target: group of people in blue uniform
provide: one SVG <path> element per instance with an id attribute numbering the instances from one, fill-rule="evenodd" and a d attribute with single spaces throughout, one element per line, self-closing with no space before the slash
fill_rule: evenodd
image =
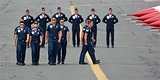
<path id="1" fill-rule="evenodd" d="M 69 19 L 65 16 L 65 14 L 61 12 L 61 7 L 57 7 L 57 13 L 55 13 L 51 18 L 45 13 L 45 9 L 46 8 L 42 7 L 42 13 L 38 15 L 35 19 L 29 14 L 29 10 L 26 10 L 26 15 L 24 15 L 19 23 L 20 25 L 14 29 L 14 46 L 16 46 L 16 54 L 17 62 L 16 64 L 20 66 L 24 66 L 25 64 L 25 57 L 26 47 L 31 47 L 32 57 L 32 65 L 39 65 L 40 52 L 40 48 L 45 48 L 45 44 L 48 44 L 48 65 L 64 64 L 67 50 L 67 44 L 70 40 L 70 31 L 68 27 L 63 24 L 67 21 L 71 23 L 72 25 L 72 37 L 73 47 L 79 47 L 81 43 L 83 45 L 82 50 L 80 55 L 79 64 L 84 65 L 88 62 L 84 62 L 84 58 L 87 51 L 91 57 L 93 64 L 99 64 L 101 60 L 97 60 L 95 56 L 95 52 L 94 47 L 96 47 L 97 37 L 97 24 L 101 22 L 100 18 L 95 13 L 95 9 L 91 9 L 91 14 L 87 17 L 85 21 L 86 25 L 83 27 L 82 34 L 80 34 L 80 25 L 84 20 L 82 16 L 78 13 L 78 9 L 76 7 L 75 10 L 74 9 L 75 13 L 71 15 Z M 110 32 L 111 34 L 111 38 L 112 48 L 114 48 L 114 24 L 118 22 L 118 20 L 115 15 L 112 14 L 112 8 L 109 8 L 108 14 L 103 18 L 103 22 L 107 24 L 106 31 L 106 38 L 107 48 L 109 48 Z M 50 22 L 51 22 L 48 26 L 46 24 Z"/>

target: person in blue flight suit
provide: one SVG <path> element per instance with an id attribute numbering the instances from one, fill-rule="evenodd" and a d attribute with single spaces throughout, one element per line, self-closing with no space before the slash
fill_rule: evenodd
<path id="1" fill-rule="evenodd" d="M 38 22 L 36 21 L 35 20 L 33 28 L 31 32 L 30 39 L 31 48 L 32 52 L 31 50 L 32 54 L 32 65 L 39 65 L 39 64 L 38 61 L 39 63 L 40 51 L 40 47 L 42 44 L 43 37 L 42 34 L 43 34 L 41 30 L 39 29 L 38 28 Z"/>
<path id="2" fill-rule="evenodd" d="M 14 42 L 14 46 L 16 46 L 16 51 L 17 59 L 17 63 L 15 64 L 22 66 L 26 65 L 25 64 L 25 57 L 26 47 L 26 43 L 30 42 L 29 41 L 29 33 L 28 28 L 24 25 L 24 21 L 20 21 L 20 26 L 16 27 L 15 31 L 14 32 L 14 40 L 13 38 Z"/>
<path id="3" fill-rule="evenodd" d="M 79 60 L 79 64 L 89 64 L 85 62 L 84 63 L 84 58 L 87 51 L 87 48 L 84 44 L 84 36 L 86 29 L 88 26 L 88 21 L 90 21 L 86 19 L 85 21 L 85 25 L 82 30 L 81 37 L 81 44 L 83 45 L 82 48 Z"/>
<path id="4" fill-rule="evenodd" d="M 60 27 L 57 23 L 56 25 L 56 18 L 52 18 L 51 20 L 51 24 L 49 25 L 48 26 L 46 32 L 46 44 L 48 44 L 48 60 L 49 60 L 48 64 L 51 65 L 56 65 L 56 57 L 58 52 L 59 46 L 60 42 L 61 44 L 62 32 Z"/>
<path id="5" fill-rule="evenodd" d="M 78 15 L 78 10 L 79 9 L 75 8 L 75 13 L 72 15 L 71 16 L 69 19 L 69 21 L 72 25 L 72 35 L 73 47 L 75 47 L 76 43 L 76 38 L 75 38 L 77 35 L 77 47 L 79 47 L 80 43 L 80 24 L 84 21 L 81 15 L 79 13 Z"/>
<path id="6" fill-rule="evenodd" d="M 24 21 L 25 26 L 27 26 L 31 31 L 31 24 L 35 23 L 34 22 L 34 18 L 29 14 L 29 10 L 27 8 L 26 13 L 26 14 L 20 18 Z M 30 47 L 28 42 L 27 45 L 28 49 Z"/>
<path id="7" fill-rule="evenodd" d="M 95 40 L 92 38 L 92 32 L 91 28 L 92 28 L 94 24 L 93 25 L 93 21 L 88 21 L 88 26 L 85 31 L 84 38 L 84 46 L 86 46 L 86 50 L 88 51 L 94 65 L 95 64 L 99 64 L 100 62 L 100 60 L 96 60 L 95 53 L 95 49 L 94 51 L 93 45 L 92 45 Z M 79 63 L 83 65 L 84 64 L 88 64 L 84 62 L 81 62 L 83 63 Z"/>
<path id="8" fill-rule="evenodd" d="M 64 20 L 62 20 L 64 19 L 60 20 L 60 25 L 62 33 L 62 37 L 60 45 L 61 45 L 61 46 L 58 53 L 58 60 L 57 64 L 60 64 L 62 62 L 63 65 L 65 60 L 67 48 L 67 42 L 71 41 L 70 40 L 70 32 L 67 26 L 64 25 Z M 62 51 L 61 52 L 61 50 L 62 50 Z"/>
<path id="9" fill-rule="evenodd" d="M 61 7 L 58 7 L 57 9 L 57 13 L 55 13 L 52 17 L 56 18 L 57 21 L 55 22 L 60 25 L 60 20 L 64 19 L 62 20 L 67 21 L 68 20 L 64 13 L 61 12 Z"/>
<path id="10" fill-rule="evenodd" d="M 46 47 L 45 46 L 45 37 L 46 27 L 47 23 L 51 21 L 50 17 L 45 13 L 45 8 L 43 6 L 41 10 L 42 10 L 42 13 L 38 15 L 35 19 L 35 20 L 39 22 L 39 27 L 43 29 L 44 33 L 43 31 L 43 37 L 42 48 Z"/>
<path id="11" fill-rule="evenodd" d="M 20 18 L 23 20 L 24 20 L 25 27 L 26 25 L 30 30 L 31 28 L 31 24 L 35 23 L 34 22 L 34 18 L 29 14 L 29 10 L 27 8 L 26 13 L 25 15 Z"/>
<path id="12" fill-rule="evenodd" d="M 114 23 L 115 25 L 118 21 L 117 17 L 113 14 L 112 13 L 112 8 L 109 8 L 108 14 L 103 18 L 103 22 L 106 23 L 106 38 L 107 48 L 109 48 L 110 42 L 110 33 L 111 35 L 111 44 L 113 49 L 114 47 Z"/>
<path id="13" fill-rule="evenodd" d="M 101 22 L 101 21 L 98 15 L 95 14 L 95 9 L 93 8 L 91 9 L 91 13 L 87 18 L 87 20 L 89 20 L 93 21 L 94 24 L 92 28 L 93 36 L 93 37 L 95 40 L 94 44 L 93 42 L 93 47 L 96 47 L 97 37 L 97 24 Z"/>

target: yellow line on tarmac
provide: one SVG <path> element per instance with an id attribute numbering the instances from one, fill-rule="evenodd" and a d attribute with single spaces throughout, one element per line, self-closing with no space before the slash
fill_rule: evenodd
<path id="1" fill-rule="evenodd" d="M 98 80 L 108 80 L 108 79 L 101 69 L 99 65 L 98 64 L 94 65 L 93 64 L 91 59 L 88 53 L 88 51 L 86 55 L 86 56 L 88 60 L 88 61 L 90 64 L 90 66 L 91 68 Z M 70 6 L 70 10 L 73 15 L 74 12 L 74 6 Z M 80 25 L 80 32 L 82 32 L 82 25 Z"/>

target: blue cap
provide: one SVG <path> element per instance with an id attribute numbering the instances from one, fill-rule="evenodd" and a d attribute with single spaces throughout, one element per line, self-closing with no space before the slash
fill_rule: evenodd
<path id="1" fill-rule="evenodd" d="M 95 11 L 94 7 L 93 9 L 92 7 L 91 11 Z"/>
<path id="2" fill-rule="evenodd" d="M 61 7 L 57 7 L 58 10 L 61 10 Z"/>
<path id="3" fill-rule="evenodd" d="M 108 9 L 112 11 L 112 8 L 110 8 Z"/>
<path id="4" fill-rule="evenodd" d="M 78 10 L 76 7 L 75 10 Z"/>

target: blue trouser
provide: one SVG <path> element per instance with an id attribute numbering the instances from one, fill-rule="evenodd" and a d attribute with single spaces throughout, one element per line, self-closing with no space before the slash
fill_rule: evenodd
<path id="1" fill-rule="evenodd" d="M 87 46 L 83 44 L 80 56 L 79 61 L 80 62 L 84 62 L 84 58 L 87 51 Z"/>
<path id="2" fill-rule="evenodd" d="M 67 42 L 68 41 L 63 42 L 63 40 L 60 45 L 60 48 L 58 52 L 58 61 L 61 62 L 61 61 L 64 62 L 65 60 L 66 54 Z M 61 51 L 62 49 L 62 53 L 61 55 Z M 61 58 L 62 55 L 62 60 Z"/>
<path id="3" fill-rule="evenodd" d="M 25 59 L 26 46 L 26 42 L 24 41 L 17 41 L 17 47 L 16 51 L 17 57 L 17 62 L 20 63 L 24 63 Z"/>
<path id="4" fill-rule="evenodd" d="M 77 41 L 77 46 L 79 46 L 80 42 L 80 29 L 78 28 L 72 28 L 72 39 L 74 47 L 76 44 L 76 39 Z M 76 38 L 77 35 L 77 40 Z"/>
<path id="5" fill-rule="evenodd" d="M 39 43 L 31 43 L 32 56 L 32 63 L 38 63 L 39 62 L 40 52 L 40 47 Z"/>
<path id="6" fill-rule="evenodd" d="M 96 60 L 95 55 L 95 51 L 91 43 L 89 42 L 87 46 L 83 44 L 82 50 L 80 55 L 80 59 L 79 62 L 84 62 L 84 58 L 87 51 L 88 51 L 89 54 L 92 60 L 92 62 L 95 62 Z"/>
<path id="7" fill-rule="evenodd" d="M 45 45 L 45 38 L 46 28 L 42 28 L 43 30 L 43 36 L 42 47 L 46 46 Z"/>
<path id="8" fill-rule="evenodd" d="M 114 45 L 114 29 L 108 29 L 106 32 L 106 42 L 109 47 L 110 43 L 110 33 L 111 35 L 111 43 L 113 47 Z"/>
<path id="9" fill-rule="evenodd" d="M 48 57 L 49 63 L 56 63 L 56 58 L 58 51 L 58 40 L 50 40 L 49 38 L 48 43 Z"/>
<path id="10" fill-rule="evenodd" d="M 96 46 L 97 40 L 97 25 L 94 25 L 92 28 L 93 37 L 95 40 L 95 42 L 93 42 L 93 45 Z"/>

